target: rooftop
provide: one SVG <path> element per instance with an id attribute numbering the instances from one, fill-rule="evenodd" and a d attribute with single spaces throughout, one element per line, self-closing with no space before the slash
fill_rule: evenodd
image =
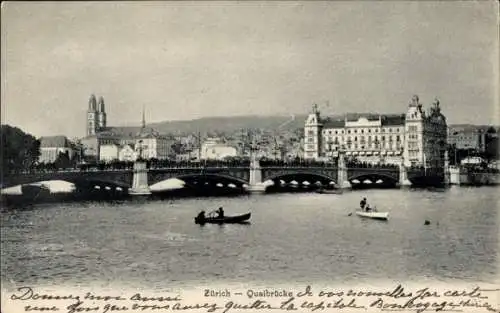
<path id="1" fill-rule="evenodd" d="M 72 146 L 71 145 L 70 141 L 64 136 L 48 136 L 46 137 L 41 137 L 40 140 L 40 147 L 43 148 L 55 148 L 55 147 L 59 148 L 63 147 L 67 148 Z"/>
<path id="2" fill-rule="evenodd" d="M 405 114 L 392 114 L 390 115 L 383 115 L 381 116 L 381 120 L 382 126 L 395 126 L 404 125 L 405 123 Z"/>
<path id="3" fill-rule="evenodd" d="M 405 121 L 405 114 L 389 114 L 365 113 L 348 113 L 343 116 L 328 117 L 321 119 L 325 129 L 326 128 L 341 128 L 345 127 L 345 122 L 355 122 L 361 118 L 365 118 L 369 121 L 378 121 L 380 118 L 382 126 L 395 126 L 404 125 Z"/>

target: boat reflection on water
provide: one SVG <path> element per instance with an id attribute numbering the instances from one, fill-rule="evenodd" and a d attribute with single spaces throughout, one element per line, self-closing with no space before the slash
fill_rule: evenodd
<path id="1" fill-rule="evenodd" d="M 343 190 L 341 189 L 327 189 L 321 188 L 316 190 L 316 193 L 321 194 L 343 194 Z"/>

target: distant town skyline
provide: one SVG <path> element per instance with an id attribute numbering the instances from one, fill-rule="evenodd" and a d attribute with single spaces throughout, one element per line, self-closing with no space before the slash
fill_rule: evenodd
<path id="1" fill-rule="evenodd" d="M 91 94 L 104 97 L 109 126 L 140 126 L 144 105 L 148 123 L 172 120 L 187 120 L 211 116 L 307 114 L 313 103 L 318 103 L 325 115 L 333 115 L 351 112 L 405 113 L 412 94 L 418 94 L 426 109 L 438 97 L 449 124 L 499 124 L 498 76 L 498 3 L 492 1 L 476 2 L 241 2 L 6 2 L 2 2 L 2 124 L 10 124 L 38 136 L 50 135 L 85 136 L 87 103 Z"/>

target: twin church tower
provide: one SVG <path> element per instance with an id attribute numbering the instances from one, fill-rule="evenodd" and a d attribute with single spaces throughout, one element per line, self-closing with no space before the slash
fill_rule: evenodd
<path id="1" fill-rule="evenodd" d="M 95 95 L 92 94 L 89 100 L 89 103 L 87 115 L 87 136 L 93 136 L 98 132 L 104 130 L 106 127 L 106 116 L 104 99 L 101 95 L 97 102 Z"/>

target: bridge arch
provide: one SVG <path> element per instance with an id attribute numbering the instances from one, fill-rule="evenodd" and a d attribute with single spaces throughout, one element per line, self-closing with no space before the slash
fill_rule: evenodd
<path id="1" fill-rule="evenodd" d="M 288 180 L 289 178 L 292 180 L 296 180 L 297 177 L 300 180 L 307 181 L 312 184 L 317 181 L 319 181 L 323 184 L 328 184 L 331 182 L 337 183 L 337 178 L 332 176 L 321 173 L 309 172 L 288 172 L 284 173 L 277 173 L 262 179 L 265 181 Z"/>
<path id="2" fill-rule="evenodd" d="M 84 185 L 106 185 L 110 186 L 119 187 L 123 189 L 127 189 L 131 188 L 131 186 L 124 182 L 106 179 L 98 178 L 83 178 L 79 179 L 63 180 L 72 183 L 76 186 L 77 188 L 79 184 L 80 186 Z"/>
<path id="3" fill-rule="evenodd" d="M 384 182 L 397 183 L 399 182 L 399 176 L 395 177 L 392 175 L 381 173 L 363 173 L 361 174 L 353 175 L 348 177 L 348 181 L 352 182 L 354 180 L 358 180 L 361 182 L 367 179 L 368 179 L 373 182 L 378 181 L 376 180 L 382 179 Z"/>
<path id="4" fill-rule="evenodd" d="M 235 177 L 230 175 L 215 173 L 212 173 L 208 174 L 185 174 L 177 175 L 167 178 L 161 181 L 166 181 L 166 180 L 175 178 L 183 181 L 186 183 L 188 183 L 187 179 L 192 180 L 198 179 L 203 180 L 203 178 L 207 178 L 210 180 L 218 180 L 222 179 L 231 183 L 236 183 L 241 185 L 249 183 L 245 180 L 241 178 Z M 157 181 L 155 184 L 158 183 Z"/>

